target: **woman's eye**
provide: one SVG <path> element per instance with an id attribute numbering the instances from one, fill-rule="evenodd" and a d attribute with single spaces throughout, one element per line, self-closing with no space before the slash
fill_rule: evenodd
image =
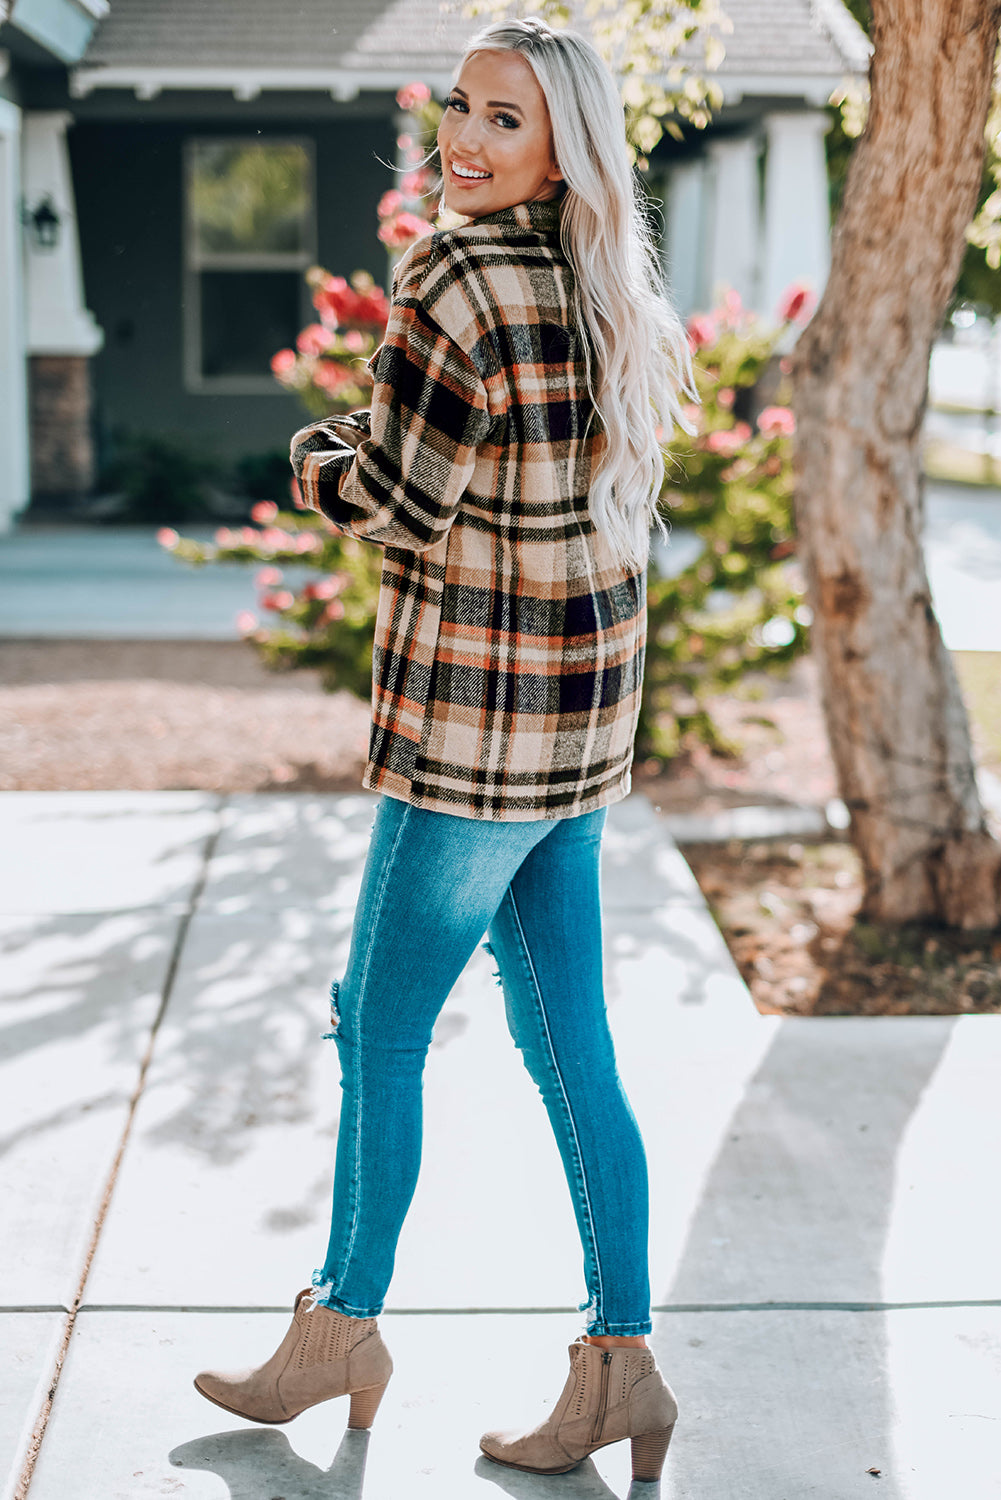
<path id="1" fill-rule="evenodd" d="M 467 109 L 466 102 L 455 96 L 449 96 L 443 102 L 443 107 L 447 109 L 453 109 L 460 112 Z"/>
<path id="2" fill-rule="evenodd" d="M 516 118 L 509 114 L 502 113 L 494 117 L 508 129 L 514 128 L 518 128 L 520 123 Z"/>

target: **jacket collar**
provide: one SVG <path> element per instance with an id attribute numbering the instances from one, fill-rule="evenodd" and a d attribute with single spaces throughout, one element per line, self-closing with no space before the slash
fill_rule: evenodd
<path id="1" fill-rule="evenodd" d="M 550 234 L 559 233 L 562 202 L 562 196 L 556 199 L 523 203 L 471 220 L 475 225 L 496 225 L 502 228 L 522 228 Z"/>

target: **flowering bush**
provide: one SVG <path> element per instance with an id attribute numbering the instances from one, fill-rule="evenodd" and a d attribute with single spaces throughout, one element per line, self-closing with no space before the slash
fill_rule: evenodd
<path id="1" fill-rule="evenodd" d="M 670 547 L 656 551 L 649 578 L 649 644 L 637 749 L 642 758 L 670 756 L 693 737 L 718 750 L 728 750 L 705 705 L 711 695 L 732 686 L 747 672 L 784 666 L 806 648 L 809 619 L 800 582 L 788 562 L 795 550 L 792 513 L 791 442 L 795 422 L 788 408 L 788 375 L 775 353 L 780 337 L 811 312 L 811 294 L 795 285 L 782 298 L 777 326 L 764 326 L 729 292 L 717 309 L 691 317 L 687 327 L 701 403 L 686 412 L 697 428 L 692 438 L 678 432 L 669 443 L 661 513 L 695 542 L 685 566 L 672 570 Z M 381 566 L 381 550 L 337 534 L 323 518 L 303 509 L 293 480 L 287 506 L 265 500 L 250 512 L 255 525 L 217 531 L 214 544 L 201 544 L 164 529 L 160 539 L 176 556 L 193 563 L 258 564 L 259 613 L 241 612 L 237 627 L 270 666 L 320 668 L 324 685 L 369 694 L 372 638 Z M 271 364 L 276 376 L 317 416 L 365 405 L 372 381 L 364 365 L 383 335 L 389 310 L 385 295 L 364 272 L 345 280 L 315 267 L 309 274 L 317 317 Z M 381 241 L 396 250 L 433 227 L 419 212 L 431 183 L 421 146 L 405 134 L 397 142 L 407 167 L 398 187 L 384 193 L 378 208 Z M 430 130 L 436 114 L 426 87 L 415 83 L 400 91 L 397 101 Z M 284 569 L 305 564 L 315 576 L 297 586 L 288 581 Z"/>
<path id="2" fill-rule="evenodd" d="M 675 754 L 687 739 L 696 738 L 719 752 L 730 750 L 706 708 L 707 698 L 730 687 L 749 672 L 783 667 L 806 649 L 810 614 L 804 603 L 802 582 L 787 563 L 795 551 L 792 506 L 791 438 L 796 424 L 787 404 L 789 379 L 785 361 L 776 361 L 775 348 L 793 323 L 808 318 L 813 300 L 805 287 L 793 286 L 781 300 L 778 326 L 766 326 L 743 308 L 735 292 L 727 293 L 718 309 L 690 317 L 687 327 L 701 403 L 685 410 L 698 429 L 692 438 L 679 433 L 670 444 L 661 512 L 670 525 L 696 540 L 685 549 L 689 559 L 678 571 L 672 567 L 671 548 L 656 548 L 648 585 L 649 643 L 637 748 L 640 756 L 662 758 Z M 761 408 L 760 393 L 766 383 L 774 384 L 774 400 Z"/>

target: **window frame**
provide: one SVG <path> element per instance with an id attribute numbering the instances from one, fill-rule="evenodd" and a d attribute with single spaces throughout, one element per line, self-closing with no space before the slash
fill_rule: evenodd
<path id="1" fill-rule="evenodd" d="M 182 382 L 186 392 L 197 395 L 280 395 L 281 389 L 273 375 L 266 371 L 258 375 L 204 375 L 203 368 L 201 274 L 206 271 L 288 270 L 299 273 L 300 327 L 309 319 L 304 273 L 317 262 L 317 229 L 316 146 L 313 137 L 285 134 L 201 133 L 187 137 L 183 145 L 182 180 Z M 204 145 L 296 146 L 304 149 L 308 164 L 309 205 L 303 220 L 305 248 L 299 251 L 227 252 L 203 252 L 198 245 L 190 190 L 197 148 Z"/>

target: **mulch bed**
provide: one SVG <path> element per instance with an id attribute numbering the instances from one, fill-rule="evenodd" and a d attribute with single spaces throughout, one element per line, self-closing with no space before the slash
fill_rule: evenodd
<path id="1" fill-rule="evenodd" d="M 368 707 L 348 693 L 324 694 L 315 673 L 273 674 L 241 643 L 8 641 L 0 641 L 0 790 L 201 789 L 221 791 L 357 791 L 367 748 Z M 848 843 L 834 839 L 813 843 L 785 840 L 685 847 L 685 852 L 760 1011 L 801 1015 L 1001 1012 L 1001 934 L 959 934 L 922 929 L 882 930 L 855 921 L 863 890 L 857 859 Z M 792 803 L 821 806 L 837 793 L 812 666 L 806 660 L 784 681 L 761 684 L 755 697 L 721 699 L 713 707 L 719 726 L 742 748 L 739 757 L 719 758 L 700 750 L 677 760 L 666 773 L 654 765 L 637 765 L 635 783 L 662 813 L 715 812 L 731 806 Z"/>

